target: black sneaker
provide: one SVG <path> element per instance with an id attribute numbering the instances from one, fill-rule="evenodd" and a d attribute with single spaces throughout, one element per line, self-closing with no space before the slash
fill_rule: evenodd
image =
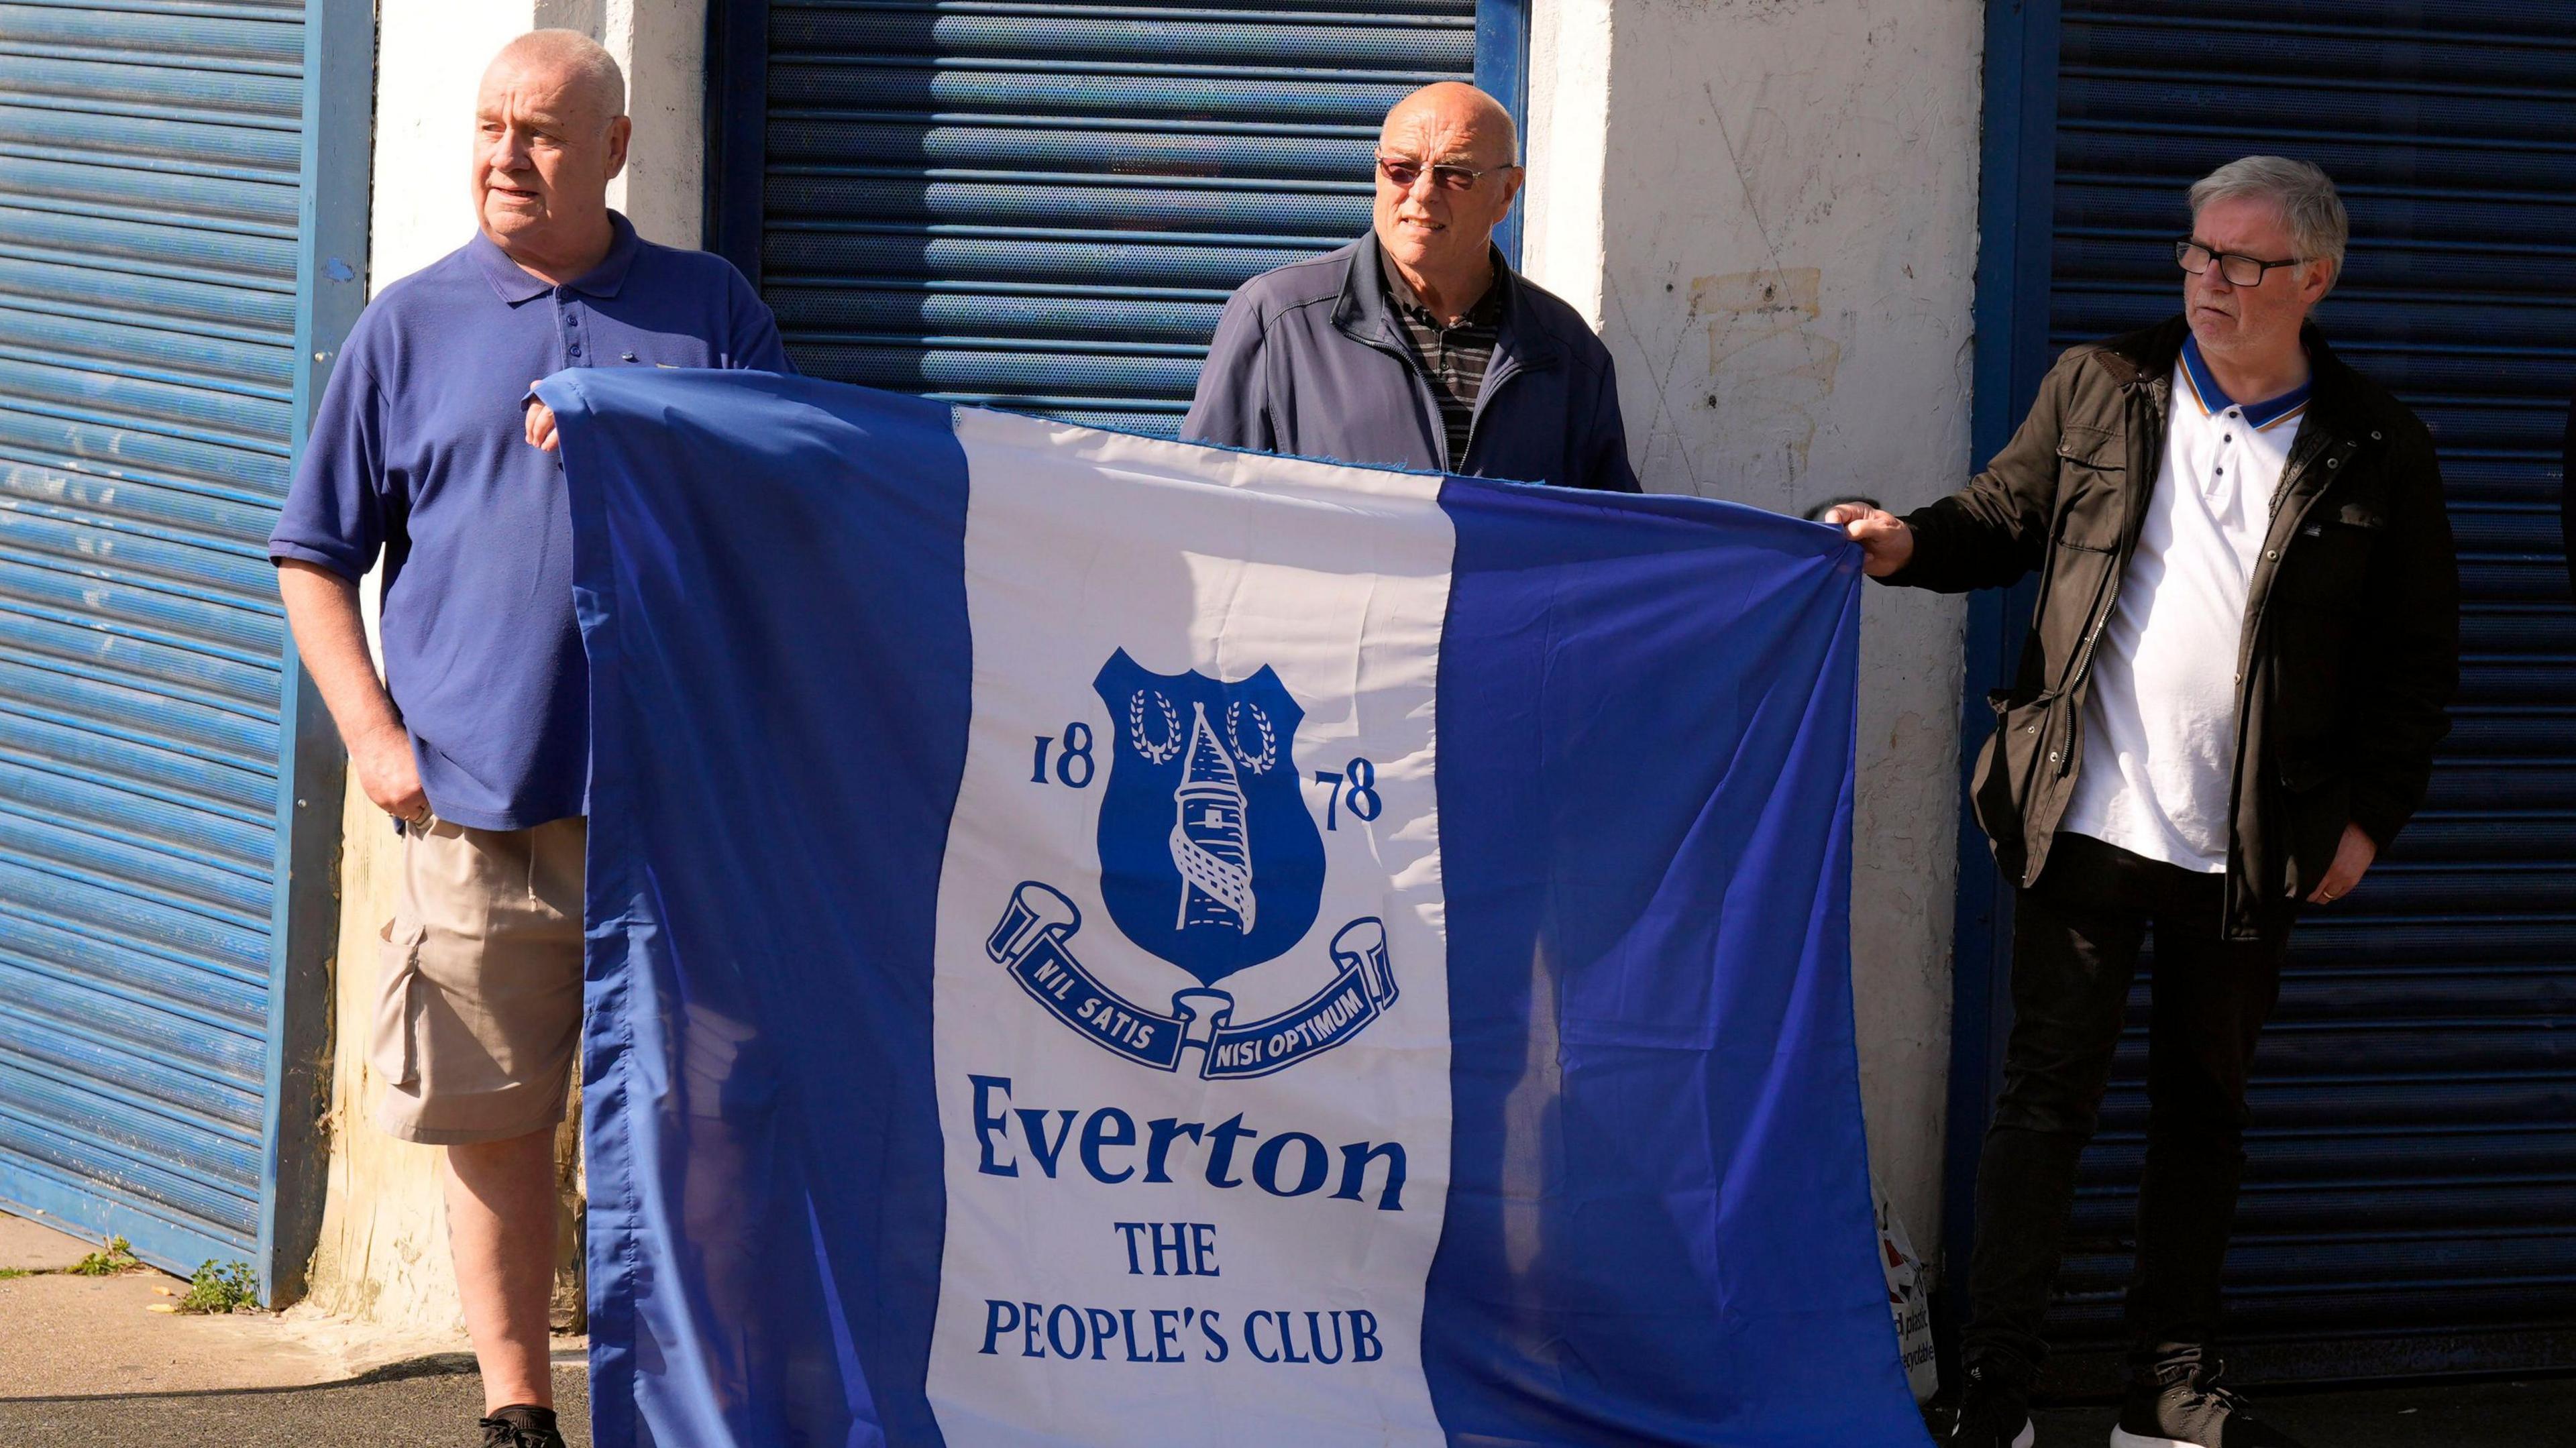
<path id="1" fill-rule="evenodd" d="M 1949 1434 L 1942 1441 L 1944 1448 L 2032 1448 L 2036 1440 L 2035 1427 L 2027 1412 L 2027 1390 L 1991 1377 L 1983 1366 L 1968 1366 L 1959 1414 Z"/>
<path id="2" fill-rule="evenodd" d="M 553 1410 L 529 1405 L 512 1405 L 495 1410 L 493 1414 L 478 1421 L 483 1434 L 482 1448 L 568 1448 L 560 1433 Z"/>
<path id="3" fill-rule="evenodd" d="M 2296 1439 L 2256 1418 L 2239 1396 L 2219 1384 L 2224 1364 L 2198 1347 L 2172 1351 L 2151 1365 L 2135 1367 L 2118 1422 L 2110 1438 L 2111 1448 L 2303 1448 Z"/>

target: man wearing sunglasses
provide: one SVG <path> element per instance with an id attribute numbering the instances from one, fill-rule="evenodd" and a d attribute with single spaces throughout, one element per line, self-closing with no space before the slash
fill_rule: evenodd
<path id="1" fill-rule="evenodd" d="M 1977 767 L 1973 800 L 2002 872 L 2018 886 L 2005 1083 L 1982 1148 L 1962 1350 L 1968 1385 L 1950 1444 L 2028 1448 L 2027 1395 L 2046 1348 L 2039 1332 L 2064 1248 L 2080 1150 L 2094 1131 L 2144 937 L 2154 934 L 2146 1150 L 2127 1309 L 2131 1379 L 2114 1448 L 2285 1448 L 2293 1442 L 2216 1381 L 2221 1271 L 2243 1168 L 2247 1075 L 2258 1032 L 2275 1003 L 2294 915 L 2347 897 L 2423 799 L 2457 679 L 2457 571 L 2431 436 L 2407 407 L 2336 358 L 2308 316 L 2337 280 L 2347 239 L 2347 215 L 2325 173 L 2302 161 L 2252 156 L 2222 167 L 2191 188 L 2192 231 L 2176 243 L 2185 312 L 2145 331 L 2069 351 L 2050 372 L 2018 434 L 1969 486 L 1902 519 L 1857 503 L 1831 509 L 1881 582 L 1952 592 L 2007 586 L 2036 569 L 2042 580 L 2016 683 L 1992 695 L 1999 726 Z"/>
<path id="2" fill-rule="evenodd" d="M 1493 98 L 1469 85 L 1439 82 L 1407 96 L 1386 117 L 1378 143 L 1372 232 L 1347 247 L 1255 277 L 1224 308 L 1182 435 L 1187 439 L 1262 451 L 1635 493 L 1609 353 L 1576 312 L 1511 270 L 1490 240 L 1524 181 L 1511 117 Z"/>

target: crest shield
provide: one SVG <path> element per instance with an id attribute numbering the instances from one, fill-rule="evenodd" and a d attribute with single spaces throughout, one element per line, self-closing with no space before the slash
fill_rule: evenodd
<path id="1" fill-rule="evenodd" d="M 1267 664 L 1246 680 L 1227 684 L 1194 671 L 1176 676 L 1147 671 L 1120 648 L 1094 679 L 1114 738 L 1097 831 L 1103 902 L 1116 925 L 1135 945 L 1193 975 L 1205 986 L 1284 953 L 1304 937 L 1316 918 L 1324 874 L 1322 839 L 1299 788 L 1292 747 L 1303 712 Z"/>

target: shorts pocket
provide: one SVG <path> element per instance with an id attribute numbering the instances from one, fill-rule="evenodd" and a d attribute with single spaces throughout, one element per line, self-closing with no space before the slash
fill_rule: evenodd
<path id="1" fill-rule="evenodd" d="M 425 929 L 396 919 L 381 929 L 376 1004 L 368 1054 L 371 1067 L 390 1085 L 407 1089 L 418 1085 L 420 1066 L 418 993 L 420 989 L 419 958 Z"/>

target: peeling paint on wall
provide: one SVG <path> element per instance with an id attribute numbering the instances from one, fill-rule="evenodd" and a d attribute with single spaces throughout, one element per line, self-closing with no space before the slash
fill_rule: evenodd
<path id="1" fill-rule="evenodd" d="M 1820 418 L 1835 389 L 1844 344 L 1820 329 L 1822 271 L 1811 266 L 1698 277 L 1689 284 L 1690 316 L 1704 320 L 1709 345 L 1706 406 L 1727 418 L 1729 435 L 1750 445 L 1707 460 L 1731 469 L 1740 486 L 1783 490 L 1806 470 Z"/>

